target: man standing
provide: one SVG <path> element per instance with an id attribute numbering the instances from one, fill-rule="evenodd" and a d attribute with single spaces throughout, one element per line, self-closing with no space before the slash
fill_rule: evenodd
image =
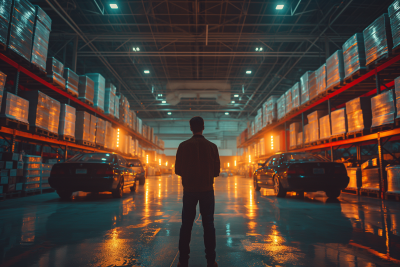
<path id="1" fill-rule="evenodd" d="M 214 177 L 219 176 L 220 168 L 220 161 L 217 146 L 206 139 L 202 135 L 204 128 L 204 120 L 200 117 L 193 117 L 190 121 L 190 128 L 193 133 L 193 137 L 181 143 L 178 148 L 176 158 L 175 173 L 182 177 L 182 183 L 184 190 L 183 196 L 182 225 L 180 230 L 179 253 L 180 253 L 178 267 L 184 267 L 188 266 L 190 250 L 191 231 L 196 214 L 196 208 L 198 201 L 199 203 L 204 233 L 204 241 L 207 263 L 207 267 L 217 267 L 215 250 L 216 246 L 216 237 L 214 225 L 214 211 L 215 207 L 214 188 Z"/>

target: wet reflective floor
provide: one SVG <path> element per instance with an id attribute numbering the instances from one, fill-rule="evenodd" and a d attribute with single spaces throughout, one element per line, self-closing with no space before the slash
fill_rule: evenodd
<path id="1" fill-rule="evenodd" d="M 328 201 L 323 193 L 306 194 L 305 199 L 294 196 L 278 199 L 272 195 L 272 191 L 264 189 L 259 192 L 253 192 L 251 179 L 239 176 L 216 178 L 215 192 L 216 198 L 215 222 L 217 237 L 217 261 L 220 266 L 352 266 L 400 266 L 400 203 L 344 194 L 335 202 Z M 139 186 L 134 193 L 125 192 L 123 199 L 113 199 L 110 194 L 75 194 L 73 201 L 60 201 L 56 193 L 46 194 L 7 200 L 0 202 L 0 266 L 38 266 L 42 267 L 85 266 L 176 266 L 182 194 L 182 189 L 178 176 L 167 176 L 148 177 L 145 186 Z M 190 266 L 206 266 L 204 255 L 203 234 L 200 216 L 193 227 Z"/>

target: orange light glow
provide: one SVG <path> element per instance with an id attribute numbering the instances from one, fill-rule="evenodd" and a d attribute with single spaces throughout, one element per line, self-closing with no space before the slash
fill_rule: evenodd
<path id="1" fill-rule="evenodd" d="M 161 167 L 161 159 L 159 159 L 159 164 Z"/>
<path id="2" fill-rule="evenodd" d="M 234 162 L 234 165 L 236 168 L 237 164 L 236 159 Z"/>
<path id="3" fill-rule="evenodd" d="M 251 155 L 249 155 L 249 163 L 251 163 Z"/>
<path id="4" fill-rule="evenodd" d="M 146 163 L 148 164 L 149 163 L 148 156 L 147 154 L 146 156 Z"/>
<path id="5" fill-rule="evenodd" d="M 271 136 L 271 150 L 275 149 L 274 148 L 274 139 L 272 135 Z"/>
<path id="6" fill-rule="evenodd" d="M 230 167 L 230 163 L 228 161 L 227 165 L 228 169 Z"/>

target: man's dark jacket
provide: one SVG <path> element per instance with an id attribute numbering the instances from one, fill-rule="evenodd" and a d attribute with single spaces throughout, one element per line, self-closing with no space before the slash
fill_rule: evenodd
<path id="1" fill-rule="evenodd" d="M 182 177 L 182 184 L 185 192 L 204 192 L 213 190 L 214 178 L 215 177 L 219 176 L 220 170 L 220 161 L 217 146 L 200 135 L 193 135 L 193 137 L 181 143 L 178 148 L 176 158 L 175 169 L 175 173 Z"/>

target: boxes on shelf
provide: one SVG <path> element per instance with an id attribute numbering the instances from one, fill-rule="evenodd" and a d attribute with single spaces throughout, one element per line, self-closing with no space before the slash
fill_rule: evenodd
<path id="1" fill-rule="evenodd" d="M 300 79 L 300 88 L 301 98 L 300 96 L 301 101 L 301 105 L 305 104 L 306 103 L 310 100 L 309 95 L 309 76 L 314 72 L 310 71 L 308 71 L 302 75 Z"/>
<path id="2" fill-rule="evenodd" d="M 7 2 L 13 2 L 12 16 L 9 31 L 8 48 L 16 53 L 25 59 L 29 62 L 31 61 L 32 44 L 35 16 L 35 8 L 29 1 L 25 0 L 16 0 L 12 1 Z"/>
<path id="3" fill-rule="evenodd" d="M 92 141 L 91 140 L 90 133 L 91 119 L 91 115 L 88 113 L 84 111 L 76 111 L 76 117 L 75 132 L 75 136 L 76 140 L 88 142 Z"/>
<path id="4" fill-rule="evenodd" d="M 308 121 L 308 129 L 310 137 L 309 142 L 312 142 L 317 141 L 321 138 L 319 138 L 320 130 L 319 119 L 326 114 L 326 112 L 319 110 L 317 110 L 307 115 Z"/>
<path id="5" fill-rule="evenodd" d="M 311 142 L 310 129 L 309 124 L 305 124 L 307 125 L 304 125 L 304 144 L 309 144 Z"/>
<path id="6" fill-rule="evenodd" d="M 290 125 L 290 148 L 295 148 L 297 145 L 297 140 L 300 127 L 300 123 L 296 122 L 291 124 Z"/>
<path id="7" fill-rule="evenodd" d="M 346 103 L 346 109 L 347 119 L 348 131 L 349 133 L 354 132 L 365 130 L 370 128 L 372 123 L 371 104 L 371 100 L 367 97 L 359 97 L 347 102 Z"/>
<path id="8" fill-rule="evenodd" d="M 94 96 L 93 100 L 94 106 L 103 112 L 104 112 L 105 84 L 105 79 L 101 74 L 97 73 L 89 73 L 85 75 L 90 78 L 94 83 Z"/>
<path id="9" fill-rule="evenodd" d="M 130 109 L 132 120 L 131 129 L 134 130 L 136 130 L 136 123 L 137 119 L 135 111 L 131 110 Z"/>
<path id="10" fill-rule="evenodd" d="M 46 67 L 47 77 L 52 79 L 52 84 L 57 87 L 63 89 L 65 89 L 65 79 L 63 78 L 64 72 L 64 65 L 59 61 L 53 57 L 49 57 L 47 60 Z"/>
<path id="11" fill-rule="evenodd" d="M 255 132 L 259 132 L 262 128 L 262 112 L 260 108 L 257 112 L 257 115 L 255 117 Z"/>
<path id="12" fill-rule="evenodd" d="M 292 92 L 292 109 L 295 109 L 299 107 L 301 102 L 300 101 L 300 86 L 299 82 L 296 82 L 293 86 L 291 90 Z"/>
<path id="13" fill-rule="evenodd" d="M 94 81 L 88 77 L 84 75 L 80 75 L 79 78 L 78 91 L 79 95 L 78 98 L 83 101 L 85 101 L 92 105 L 94 104 Z"/>
<path id="14" fill-rule="evenodd" d="M 285 95 L 285 112 L 286 114 L 290 112 L 291 111 L 293 106 L 292 103 L 292 90 L 291 88 L 287 90 L 284 95 Z"/>
<path id="15" fill-rule="evenodd" d="M 386 167 L 387 175 L 387 192 L 389 193 L 393 193 L 400 194 L 400 166 L 398 165 L 394 165 L 392 166 L 388 166 Z"/>
<path id="16" fill-rule="evenodd" d="M 399 13 L 400 9 L 400 0 L 396 0 L 389 6 L 388 11 L 388 13 L 390 21 L 393 43 L 393 49 L 398 47 L 400 43 L 400 17 Z"/>
<path id="17" fill-rule="evenodd" d="M 116 92 L 116 87 L 111 83 L 107 83 L 105 87 L 104 107 L 104 113 L 108 115 L 115 116 L 115 110 L 114 112 L 115 106 L 115 102 L 114 104 Z"/>
<path id="18" fill-rule="evenodd" d="M 394 101 L 394 94 L 393 90 L 389 90 L 382 93 L 371 98 L 372 123 L 371 127 L 382 126 L 380 125 L 390 124 L 394 122 L 395 114 L 396 113 Z"/>
<path id="19" fill-rule="evenodd" d="M 297 144 L 296 142 L 297 146 L 299 146 L 303 144 L 303 132 L 299 132 L 297 135 Z"/>
<path id="20" fill-rule="evenodd" d="M 327 87 L 327 82 L 326 84 L 327 78 L 326 63 L 324 63 L 321 67 L 316 70 L 315 74 L 316 78 L 317 90 L 317 95 L 323 94 L 325 91 Z"/>
<path id="21" fill-rule="evenodd" d="M 23 158 L 24 163 L 23 174 L 22 182 L 23 184 L 22 190 L 25 191 L 40 189 L 41 180 L 41 176 L 42 158 L 39 156 L 28 155 L 24 155 Z"/>
<path id="22" fill-rule="evenodd" d="M 114 116 L 116 119 L 120 119 L 119 107 L 120 103 L 120 97 L 116 95 L 114 99 Z"/>
<path id="23" fill-rule="evenodd" d="M 390 29 L 390 25 L 389 18 L 387 12 L 378 18 L 363 31 L 365 48 L 366 58 L 366 65 L 369 65 L 378 60 L 384 57 L 387 57 L 391 51 L 392 45 L 392 41 Z"/>
<path id="24" fill-rule="evenodd" d="M 346 78 L 352 76 L 352 74 L 360 70 L 366 69 L 365 65 L 366 63 L 366 58 L 364 42 L 363 33 L 357 33 L 351 37 L 342 45 L 343 53 L 345 77 Z"/>
<path id="25" fill-rule="evenodd" d="M 39 67 L 42 71 L 46 71 L 46 62 L 48 51 L 48 46 L 51 28 L 51 19 L 39 6 L 35 6 L 36 10 L 35 11 L 35 23 L 33 35 L 32 53 L 31 58 L 31 63 Z"/>
<path id="26" fill-rule="evenodd" d="M 347 173 L 349 177 L 349 183 L 347 187 L 349 189 L 351 189 L 356 190 L 361 187 L 361 179 L 362 181 L 361 174 L 361 168 L 359 167 L 347 167 Z"/>
<path id="27" fill-rule="evenodd" d="M 319 138 L 320 140 L 324 140 L 329 138 L 331 137 L 331 133 L 330 118 L 329 113 L 328 115 L 324 116 L 319 119 L 319 123 L 320 129 Z"/>
<path id="28" fill-rule="evenodd" d="M 66 104 L 61 104 L 60 121 L 59 132 L 57 133 L 62 136 L 75 137 L 75 133 L 76 113 L 76 109 Z"/>
<path id="29" fill-rule="evenodd" d="M 10 23 L 12 7 L 12 1 L 3 0 L 1 3 L 2 7 L 0 10 L 0 43 L 4 46 L 8 45 L 7 44 L 8 36 L 9 23 Z"/>
<path id="30" fill-rule="evenodd" d="M 49 105 L 49 123 L 48 130 L 53 133 L 58 134 L 59 125 L 60 111 L 60 102 L 50 97 L 48 97 Z"/>
<path id="31" fill-rule="evenodd" d="M 49 184 L 48 183 L 48 179 L 50 176 L 51 170 L 53 165 L 51 164 L 42 164 L 41 167 L 41 189 L 47 189 L 51 188 Z"/>
<path id="32" fill-rule="evenodd" d="M 329 88 L 333 86 L 336 86 L 342 83 L 344 78 L 344 65 L 343 50 L 338 50 L 335 52 L 327 59 L 326 64 L 327 79 L 327 83 L 326 87 Z"/>
<path id="33" fill-rule="evenodd" d="M 78 89 L 79 83 L 79 77 L 75 72 L 68 68 L 65 68 L 64 70 L 64 74 L 63 76 L 65 80 L 65 88 L 67 92 L 74 96 L 78 97 L 79 95 Z"/>
<path id="34" fill-rule="evenodd" d="M 97 145 L 103 146 L 105 145 L 106 133 L 106 125 L 105 121 L 99 118 L 97 118 L 96 127 L 96 137 L 95 141 Z"/>
<path id="35" fill-rule="evenodd" d="M 378 191 L 379 189 L 379 168 L 364 168 L 366 169 L 362 169 L 362 184 L 361 188 L 363 189 L 370 190 Z"/>
<path id="36" fill-rule="evenodd" d="M 112 125 L 110 122 L 106 121 L 105 122 L 105 142 L 104 147 L 110 149 L 112 149 L 112 140 L 113 136 Z"/>
<path id="37" fill-rule="evenodd" d="M 266 127 L 268 123 L 267 120 L 267 102 L 264 102 L 262 105 L 262 128 Z"/>
<path id="38" fill-rule="evenodd" d="M 277 120 L 279 120 L 286 116 L 286 98 L 284 93 L 277 101 Z"/>
<path id="39" fill-rule="evenodd" d="M 267 113 L 266 117 L 267 121 L 267 124 L 271 124 L 277 120 L 277 101 L 279 98 L 279 96 L 273 95 L 268 98 L 266 104 L 267 102 Z"/>
<path id="40" fill-rule="evenodd" d="M 129 125 L 129 114 L 130 106 L 128 100 L 125 96 L 121 94 L 120 97 L 119 105 L 120 105 L 119 111 L 120 115 L 119 117 L 121 122 L 125 125 Z"/>
<path id="41" fill-rule="evenodd" d="M 331 112 L 332 134 L 332 136 L 343 134 L 347 132 L 347 121 L 346 112 L 345 108 L 342 108 Z"/>
<path id="42" fill-rule="evenodd" d="M 97 117 L 91 114 L 90 115 L 90 127 L 89 131 L 90 131 L 89 137 L 89 141 L 93 144 L 97 143 L 96 142 L 96 131 Z"/>
<path id="43" fill-rule="evenodd" d="M 397 113 L 396 114 L 396 118 L 400 118 L 400 77 L 396 78 L 394 82 L 395 84 L 395 94 L 396 102 L 395 106 L 396 104 L 396 109 Z"/>
<path id="44" fill-rule="evenodd" d="M 1 109 L 1 105 L 4 92 L 4 89 L 6 81 L 7 75 L 0 71 L 0 111 Z M 0 19 L 0 25 L 1 23 L 1 17 Z"/>
<path id="45" fill-rule="evenodd" d="M 308 78 L 308 83 L 309 95 L 309 99 L 310 101 L 315 98 L 318 94 L 317 86 L 317 82 L 316 71 L 312 72 L 311 72 Z"/>
<path id="46" fill-rule="evenodd" d="M 138 133 L 142 134 L 143 133 L 142 130 L 142 120 L 141 119 L 137 117 L 137 128 L 136 128 Z"/>

